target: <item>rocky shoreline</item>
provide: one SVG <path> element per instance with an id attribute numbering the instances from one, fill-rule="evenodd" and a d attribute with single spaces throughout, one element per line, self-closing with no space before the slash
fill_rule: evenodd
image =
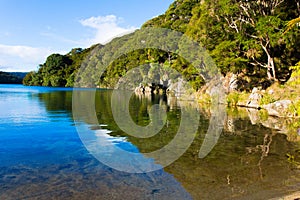
<path id="1" fill-rule="evenodd" d="M 294 115 L 296 114 L 291 112 L 291 106 L 294 104 L 292 100 L 286 99 L 274 101 L 274 102 L 266 104 L 262 104 L 262 100 L 264 97 L 264 95 L 272 95 L 272 93 L 268 93 L 264 90 L 262 91 L 255 87 L 252 91 L 248 98 L 247 102 L 243 102 L 243 101 L 237 104 L 237 106 L 261 110 L 262 109 L 266 110 L 269 116 L 271 116 L 283 118 L 298 118 L 298 116 Z"/>
<path id="2" fill-rule="evenodd" d="M 236 92 L 235 95 L 239 96 L 235 101 L 237 102 L 232 103 L 228 98 L 230 98 L 230 94 L 231 93 L 227 94 L 227 104 L 230 108 L 231 106 L 236 107 L 242 107 L 252 109 L 261 110 L 265 110 L 268 114 L 270 116 L 282 118 L 299 118 L 296 113 L 292 112 L 291 108 L 295 103 L 294 101 L 287 99 L 279 100 L 271 102 L 272 103 L 262 104 L 264 96 L 268 96 L 272 95 L 272 92 L 267 93 L 265 90 L 259 90 L 258 88 L 254 87 L 251 93 L 242 93 Z M 135 88 L 134 92 L 139 95 L 143 94 L 148 95 L 157 95 L 155 94 L 164 95 L 171 95 L 169 94 L 175 95 L 179 92 L 170 89 L 170 88 L 160 84 L 149 84 L 146 86 L 141 85 Z M 197 95 L 199 102 L 204 95 Z"/>

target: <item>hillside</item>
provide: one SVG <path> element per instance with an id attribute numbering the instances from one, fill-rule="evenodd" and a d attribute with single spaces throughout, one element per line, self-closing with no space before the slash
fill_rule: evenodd
<path id="1" fill-rule="evenodd" d="M 154 27 L 164 27 L 182 31 L 191 38 L 202 44 L 210 53 L 219 68 L 224 75 L 231 72 L 239 75 L 241 90 L 250 89 L 256 86 L 260 86 L 265 82 L 272 82 L 277 79 L 282 83 L 286 82 L 291 74 L 290 66 L 294 66 L 300 59 L 300 49 L 295 47 L 300 46 L 300 28 L 295 28 L 289 32 L 284 34 L 287 22 L 299 16 L 300 12 L 299 5 L 296 0 L 274 1 L 259 1 L 243 2 L 231 0 L 203 0 L 199 1 L 195 0 L 178 0 L 172 4 L 165 14 L 146 22 L 143 27 L 151 26 Z M 188 8 L 190 6 L 189 12 L 181 10 Z"/>
<path id="2" fill-rule="evenodd" d="M 165 13 L 148 21 L 142 26 L 142 30 L 148 27 L 166 28 L 178 31 L 204 46 L 216 63 L 223 75 L 234 74 L 238 77 L 238 90 L 245 90 L 250 91 L 253 87 L 260 86 L 268 87 L 274 82 L 285 83 L 291 75 L 292 71 L 290 67 L 295 65 L 300 59 L 300 49 L 296 47 L 300 46 L 300 29 L 296 26 L 290 31 L 284 34 L 287 22 L 300 16 L 300 8 L 297 0 L 269 1 L 265 0 L 259 1 L 215 0 L 178 0 L 173 2 Z M 48 57 L 46 61 L 37 72 L 31 72 L 24 78 L 24 85 L 65 86 L 73 86 L 75 74 L 86 58 L 93 63 L 102 62 L 113 53 L 124 47 L 121 45 L 132 45 L 128 35 L 113 40 L 104 46 L 94 46 L 88 49 L 73 49 L 68 55 L 61 55 L 55 54 Z M 153 63 L 163 66 L 168 65 L 180 72 L 193 86 L 198 91 L 205 81 L 190 63 L 176 54 L 156 49 L 138 49 L 117 58 L 111 63 L 99 78 L 94 72 L 82 73 L 87 79 L 92 80 L 93 84 L 81 86 L 88 87 L 105 87 L 112 88 L 123 75 L 132 68 L 141 65 L 148 65 L 149 70 L 153 68 Z M 97 48 L 97 56 L 87 57 L 93 48 Z"/>
<path id="3" fill-rule="evenodd" d="M 102 46 L 97 44 L 89 48 L 85 49 L 79 48 L 75 48 L 65 55 L 57 54 L 53 54 L 48 57 L 45 63 L 40 65 L 39 70 L 30 72 L 24 77 L 23 82 L 24 85 L 33 86 L 42 86 L 65 87 L 72 87 L 74 84 L 74 78 L 77 71 L 80 67 L 82 63 L 90 53 L 95 47 Z"/>
<path id="4" fill-rule="evenodd" d="M 27 73 L 17 72 L 1 72 L 0 70 L 0 84 L 22 84 L 22 81 L 26 74 Z"/>

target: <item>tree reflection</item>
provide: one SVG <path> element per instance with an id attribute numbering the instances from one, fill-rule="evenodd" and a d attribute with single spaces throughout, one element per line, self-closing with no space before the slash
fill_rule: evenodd
<path id="1" fill-rule="evenodd" d="M 275 130 L 265 127 L 260 124 L 253 124 L 248 116 L 237 113 L 230 113 L 225 124 L 230 124 L 230 128 L 225 127 L 222 133 L 218 137 L 218 141 L 214 143 L 212 150 L 207 152 L 207 156 L 199 157 L 200 149 L 203 148 L 203 143 L 207 138 L 207 132 L 213 110 L 199 108 L 200 120 L 199 129 L 192 144 L 186 152 L 177 160 L 164 169 L 175 177 L 195 199 L 264 199 L 276 197 L 297 191 L 300 181 L 300 173 L 296 166 L 288 161 L 287 154 L 292 154 L 295 160 L 299 159 L 299 152 L 300 146 L 299 142 L 294 142 L 287 140 L 287 135 L 279 133 Z M 193 105 L 185 105 L 173 99 L 169 99 L 164 96 L 132 96 L 130 100 L 130 115 L 135 123 L 141 126 L 146 126 L 150 123 L 149 108 L 154 104 L 158 104 L 166 106 L 167 112 L 167 122 L 159 133 L 149 138 L 140 138 L 131 136 L 120 130 L 113 117 L 111 106 L 111 99 L 112 91 L 106 90 L 101 90 L 92 95 L 86 91 L 82 91 L 79 97 L 88 102 L 95 97 L 95 107 L 86 106 L 82 111 L 83 113 L 90 109 L 94 109 L 98 120 L 96 123 L 89 115 L 82 119 L 84 123 L 88 124 L 95 130 L 99 124 L 106 124 L 108 129 L 112 131 L 109 135 L 113 137 L 126 137 L 129 142 L 138 148 L 139 152 L 145 154 L 161 148 L 173 140 L 179 127 L 181 115 L 180 109 L 188 109 Z M 40 94 L 39 99 L 44 103 L 47 110 L 51 111 L 64 109 L 69 111 L 71 117 L 71 102 L 72 94 L 68 92 L 52 92 L 54 93 Z"/>

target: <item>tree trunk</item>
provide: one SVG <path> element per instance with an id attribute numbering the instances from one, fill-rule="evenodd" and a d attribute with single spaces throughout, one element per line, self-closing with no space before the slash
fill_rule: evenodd
<path id="1" fill-rule="evenodd" d="M 276 77 L 275 67 L 273 58 L 271 56 L 268 49 L 269 44 L 269 40 L 267 37 L 266 41 L 267 39 L 266 45 L 263 45 L 262 39 L 260 40 L 260 44 L 267 55 L 268 59 L 267 66 L 267 71 L 268 79 L 270 80 L 274 79 L 272 80 L 277 80 Z M 271 72 L 272 70 L 272 74 Z"/>
<path id="2" fill-rule="evenodd" d="M 274 62 L 273 58 L 269 58 L 271 59 L 270 62 L 273 75 L 274 80 L 276 81 L 277 80 L 275 68 Z"/>
<path id="3" fill-rule="evenodd" d="M 272 61 L 273 59 L 270 57 L 270 55 L 268 54 L 267 75 L 268 75 L 268 78 L 270 80 L 274 78 L 274 76 L 271 75 L 274 74 L 273 68 L 274 69 L 274 66 L 272 66 L 272 63 L 273 63 L 273 65 L 275 64 Z M 271 74 L 271 71 L 273 71 L 273 73 Z"/>

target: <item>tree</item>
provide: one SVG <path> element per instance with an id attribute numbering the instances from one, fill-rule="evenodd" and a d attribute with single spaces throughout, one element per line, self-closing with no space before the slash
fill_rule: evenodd
<path id="1" fill-rule="evenodd" d="M 155 63 L 162 65 L 169 65 L 183 75 L 197 90 L 208 78 L 202 75 L 210 73 L 199 73 L 191 64 L 171 50 L 177 49 L 171 41 L 146 41 L 150 43 L 155 42 L 161 44 L 165 50 L 153 49 L 139 49 L 129 52 L 125 50 L 134 49 L 135 44 L 144 40 L 147 36 L 138 33 L 148 26 L 171 29 L 181 32 L 200 43 L 213 58 L 219 68 L 224 75 L 229 72 L 238 73 L 249 83 L 250 87 L 257 85 L 264 81 L 277 80 L 284 82 L 288 79 L 291 73 L 289 67 L 295 65 L 300 59 L 300 49 L 294 47 L 300 45 L 300 30 L 282 32 L 286 29 L 286 23 L 292 19 L 296 19 L 288 24 L 288 30 L 299 22 L 300 6 L 298 0 L 209 0 L 175 0 L 165 13 L 145 23 L 139 31 L 113 40 L 104 46 L 96 45 L 87 49 L 75 48 L 65 55 L 56 54 L 49 56 L 46 62 L 42 65 L 37 73 L 32 74 L 32 83 L 42 85 L 72 86 L 78 82 L 76 74 L 80 73 L 81 87 L 113 87 L 130 69 L 144 64 Z M 98 64 L 102 66 L 108 66 L 100 72 L 94 67 Z M 89 52 L 97 47 L 95 55 L 88 56 Z M 203 61 L 202 57 L 195 66 L 202 66 Z M 164 39 L 169 39 L 173 35 L 165 35 Z M 127 55 L 121 55 L 117 52 L 127 52 Z M 188 53 L 195 53 L 187 49 Z M 130 37 L 136 33 L 135 38 Z M 152 38 L 148 40 L 156 40 Z"/>
<path id="2" fill-rule="evenodd" d="M 37 72 L 32 72 L 28 73 L 24 79 L 23 84 L 26 85 L 37 85 L 46 86 L 67 87 L 71 87 L 74 85 L 74 81 L 75 75 L 78 70 L 87 56 L 94 48 L 98 47 L 98 45 L 94 45 L 89 48 L 85 49 L 79 48 L 75 48 L 71 50 L 68 54 L 64 55 L 57 54 L 53 54 L 47 57 L 45 64 L 40 64 L 39 68 Z"/>
<path id="3" fill-rule="evenodd" d="M 287 37 L 283 37 L 284 26 L 287 20 L 294 17 L 299 13 L 299 4 L 294 0 L 277 0 L 271 1 L 267 0 L 251 1 L 229 0 L 205 0 L 193 10 L 193 17 L 190 23 L 190 28 L 186 31 L 189 35 L 200 42 L 210 51 L 217 62 L 217 65 L 222 69 L 223 73 L 230 71 L 245 69 L 250 73 L 258 73 L 261 68 L 265 68 L 268 79 L 276 80 L 277 76 L 276 71 L 280 70 L 282 71 L 287 70 L 289 65 L 295 62 L 290 59 L 293 51 L 295 55 L 297 51 L 291 48 L 285 49 L 292 41 Z"/>

